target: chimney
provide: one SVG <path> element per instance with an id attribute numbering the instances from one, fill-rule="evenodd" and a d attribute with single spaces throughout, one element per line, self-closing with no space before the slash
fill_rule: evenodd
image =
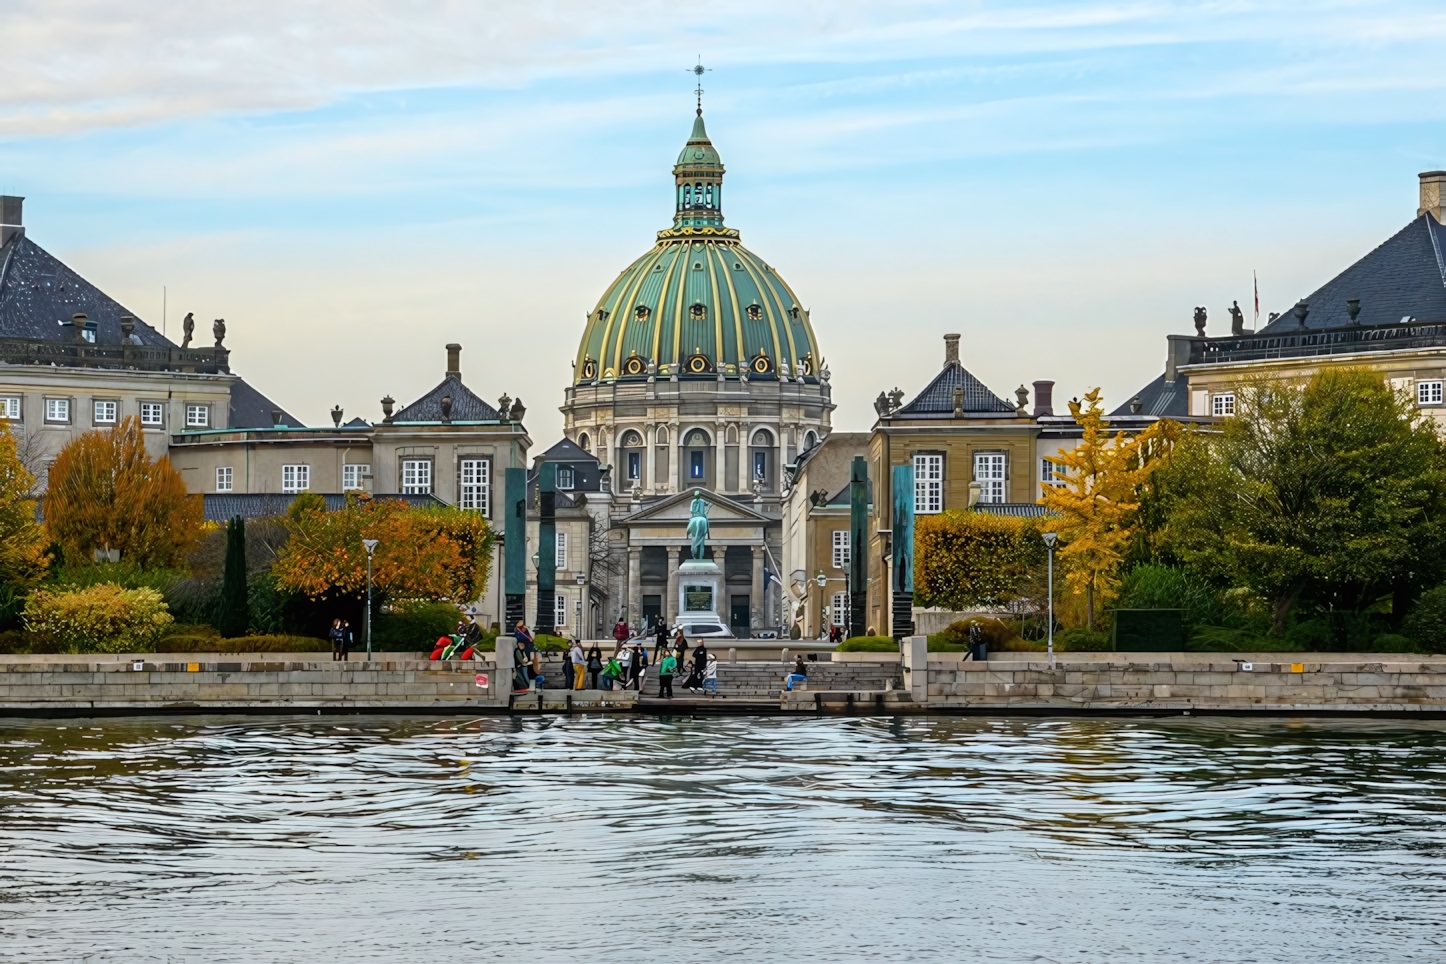
<path id="1" fill-rule="evenodd" d="M 1443 197 L 1446 193 L 1446 171 L 1432 171 L 1419 173 L 1419 196 L 1420 200 L 1417 217 L 1430 212 L 1439 224 L 1446 220 L 1446 214 L 1443 214 Z"/>
<path id="2" fill-rule="evenodd" d="M 0 195 L 0 246 L 4 245 L 13 236 L 23 233 L 22 207 L 24 198 L 15 196 L 8 196 Z"/>
<path id="3" fill-rule="evenodd" d="M 1190 363 L 1191 350 L 1194 337 L 1183 335 L 1167 335 L 1167 355 L 1164 380 L 1168 384 L 1174 384 L 1177 379 L 1180 367 Z"/>
<path id="4" fill-rule="evenodd" d="M 446 376 L 460 380 L 460 361 L 459 357 L 462 346 L 456 343 L 450 343 L 446 345 L 448 362 Z"/>
<path id="5" fill-rule="evenodd" d="M 952 363 L 955 364 L 959 363 L 959 346 L 960 334 L 945 334 L 944 339 L 946 347 L 945 367 Z"/>
<path id="6" fill-rule="evenodd" d="M 1033 382 L 1035 404 L 1033 412 L 1033 417 L 1053 416 L 1052 403 L 1052 390 L 1055 382 L 1048 380 L 1039 380 Z"/>

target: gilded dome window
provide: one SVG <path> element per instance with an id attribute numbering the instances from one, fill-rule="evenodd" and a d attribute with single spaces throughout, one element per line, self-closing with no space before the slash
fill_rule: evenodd
<path id="1" fill-rule="evenodd" d="M 634 353 L 629 358 L 625 360 L 622 367 L 622 371 L 624 375 L 633 376 L 644 374 L 646 370 L 646 365 L 645 361 Z"/>
<path id="2" fill-rule="evenodd" d="M 796 305 L 792 305 L 789 310 L 789 316 L 794 320 L 798 320 L 800 316 L 800 308 Z"/>
<path id="3" fill-rule="evenodd" d="M 712 372 L 713 368 L 711 361 L 707 356 L 699 352 L 689 357 L 684 364 L 684 371 L 690 374 L 706 374 Z"/>
<path id="4" fill-rule="evenodd" d="M 743 266 L 742 266 L 741 262 L 735 261 L 733 268 L 735 271 L 739 271 L 743 270 Z"/>
<path id="5" fill-rule="evenodd" d="M 766 354 L 761 353 L 755 357 L 750 364 L 750 371 L 755 374 L 766 374 L 772 371 L 773 367 L 771 361 Z"/>
<path id="6" fill-rule="evenodd" d="M 694 271 L 699 271 L 703 270 L 703 266 L 701 261 L 695 261 L 692 266 Z"/>
<path id="7" fill-rule="evenodd" d="M 756 303 L 747 306 L 746 312 L 749 319 L 756 321 L 761 320 L 763 315 L 762 307 Z"/>
<path id="8" fill-rule="evenodd" d="M 645 305 L 638 305 L 635 310 L 635 316 L 638 321 L 645 321 L 650 317 L 651 309 Z"/>
<path id="9" fill-rule="evenodd" d="M 694 303 L 690 308 L 690 319 L 697 321 L 701 321 L 706 319 L 707 312 L 705 304 L 700 303 Z"/>
<path id="10" fill-rule="evenodd" d="M 660 263 L 655 265 L 654 271 L 662 271 L 664 266 Z"/>
<path id="11" fill-rule="evenodd" d="M 597 362 L 589 357 L 584 360 L 582 367 L 582 377 L 589 380 L 595 378 L 597 374 Z"/>
<path id="12" fill-rule="evenodd" d="M 605 322 L 609 316 L 609 312 L 605 309 L 598 309 L 598 320 L 601 322 Z"/>

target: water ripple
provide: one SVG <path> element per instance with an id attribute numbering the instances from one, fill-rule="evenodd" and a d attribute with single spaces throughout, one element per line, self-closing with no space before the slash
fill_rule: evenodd
<path id="1" fill-rule="evenodd" d="M 225 962 L 526 960 L 563 961 L 817 960 L 822 961 L 1438 961 L 1446 958 L 1446 745 L 1440 723 L 1165 720 L 487 718 L 472 720 L 191 718 L 0 723 L 0 960 Z"/>

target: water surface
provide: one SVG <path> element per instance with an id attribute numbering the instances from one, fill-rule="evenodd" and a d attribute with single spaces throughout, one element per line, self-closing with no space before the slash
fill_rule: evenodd
<path id="1" fill-rule="evenodd" d="M 394 717 L 197 717 L 0 722 L 0 960 L 276 962 L 635 961 L 1446 961 L 1446 724 L 1324 721 L 628 718 L 405 720 Z"/>

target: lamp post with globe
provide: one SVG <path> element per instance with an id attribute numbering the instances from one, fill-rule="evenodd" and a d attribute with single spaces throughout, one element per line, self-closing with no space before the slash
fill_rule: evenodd
<path id="1" fill-rule="evenodd" d="M 371 622 L 372 598 L 372 560 L 374 551 L 380 540 L 375 539 L 362 539 L 367 555 L 367 581 L 366 604 L 364 623 L 368 662 L 370 662 L 372 653 L 372 638 L 370 626 Z"/>
<path id="2" fill-rule="evenodd" d="M 1053 639 L 1053 557 L 1058 537 L 1057 532 L 1043 532 L 1042 537 L 1047 547 L 1048 555 L 1048 628 L 1048 660 L 1051 668 L 1055 666 Z"/>

